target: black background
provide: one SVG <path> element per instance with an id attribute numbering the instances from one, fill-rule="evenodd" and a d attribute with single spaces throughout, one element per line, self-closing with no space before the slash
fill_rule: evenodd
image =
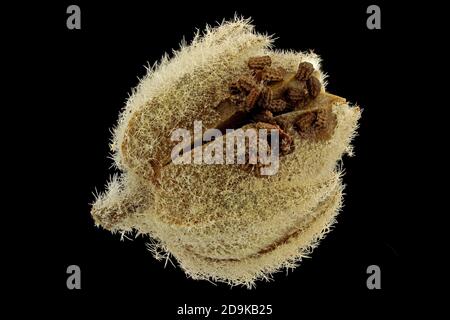
<path id="1" fill-rule="evenodd" d="M 399 100 L 395 94 L 401 84 L 389 77 L 406 70 L 409 57 L 403 54 L 403 47 L 412 40 L 412 33 L 403 23 L 405 11 L 382 2 L 337 3 L 311 2 L 275 2 L 270 5 L 252 3 L 214 2 L 203 4 L 190 2 L 134 3 L 127 1 L 120 4 L 76 1 L 42 5 L 37 9 L 43 14 L 33 21 L 35 28 L 32 32 L 36 44 L 28 58 L 36 68 L 36 80 L 43 103 L 39 105 L 39 119 L 45 119 L 34 133 L 45 143 L 28 147 L 38 158 L 34 163 L 39 179 L 32 185 L 36 202 L 33 211 L 40 232 L 35 244 L 28 244 L 26 258 L 39 261 L 39 274 L 36 289 L 52 303 L 74 307 L 70 310 L 83 310 L 88 305 L 95 305 L 102 311 L 114 311 L 121 308 L 129 311 L 144 310 L 149 318 L 168 319 L 176 318 L 177 307 L 186 304 L 218 307 L 222 304 L 273 304 L 274 314 L 270 318 L 279 319 L 292 318 L 306 311 L 325 312 L 334 300 L 339 302 L 339 308 L 350 309 L 362 304 L 373 310 L 383 310 L 398 305 L 398 298 L 406 293 L 403 285 L 405 256 L 402 243 L 404 230 L 401 224 L 404 213 L 399 192 L 404 186 L 401 156 L 407 147 L 403 142 L 406 134 L 398 124 L 402 113 L 397 108 Z M 145 65 L 156 61 L 165 53 L 177 48 L 182 38 L 191 39 L 196 29 L 233 17 L 235 13 L 252 18 L 257 30 L 277 36 L 276 47 L 283 49 L 306 50 L 312 49 L 323 58 L 323 71 L 329 74 L 328 91 L 346 98 L 364 109 L 358 136 L 354 142 L 356 157 L 344 157 L 346 193 L 344 208 L 333 231 L 323 240 L 318 248 L 293 271 L 276 273 L 272 282 L 258 282 L 256 289 L 250 290 L 188 279 L 180 268 L 156 261 L 146 249 L 147 239 L 140 237 L 132 241 L 120 241 L 120 236 L 95 227 L 89 213 L 94 190 L 102 190 L 112 172 L 108 146 L 111 129 L 132 88 L 145 73 Z M 82 273 L 82 289 L 69 291 L 66 287 L 66 267 L 72 264 L 80 265 Z M 374 3 L 381 7 L 382 30 L 368 30 L 366 26 L 366 7 Z M 371 263 L 381 267 L 382 290 L 368 290 L 366 286 L 366 269 Z M 66 25 L 66 7 L 77 3 L 81 8 L 81 30 L 67 30 Z M 23 203 L 27 212 L 29 203 Z"/>

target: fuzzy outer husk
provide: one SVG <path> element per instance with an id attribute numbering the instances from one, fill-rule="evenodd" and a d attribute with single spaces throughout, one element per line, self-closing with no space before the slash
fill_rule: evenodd
<path id="1" fill-rule="evenodd" d="M 152 67 L 129 98 L 115 128 L 111 145 L 116 165 L 123 173 L 108 184 L 105 192 L 98 196 L 92 208 L 92 214 L 96 223 L 111 231 L 136 231 L 149 235 L 153 239 L 152 250 L 158 259 L 162 252 L 173 255 L 188 275 L 195 279 L 204 279 L 251 287 L 257 279 L 269 279 L 272 273 L 282 268 L 294 267 L 300 259 L 310 252 L 333 224 L 342 202 L 342 185 L 338 164 L 343 154 L 352 152 L 350 143 L 355 134 L 361 110 L 346 103 L 334 104 L 333 111 L 337 118 L 337 125 L 331 140 L 314 142 L 295 137 L 295 151 L 281 158 L 280 168 L 277 175 L 261 178 L 231 165 L 164 165 L 174 144 L 170 142 L 170 133 L 177 128 L 191 128 L 194 120 L 202 120 L 206 127 L 214 124 L 217 119 L 215 107 L 226 95 L 228 84 L 246 70 L 248 57 L 269 54 L 274 64 L 293 72 L 301 61 L 311 62 L 318 71 L 316 75 L 325 88 L 325 75 L 320 69 L 320 59 L 315 53 L 276 51 L 271 48 L 272 38 L 256 33 L 248 20 L 236 19 L 197 35 L 190 45 L 185 44 L 169 59 L 166 55 L 160 63 Z M 155 184 L 154 177 L 157 169 L 160 183 Z M 286 235 L 291 235 L 286 241 L 282 241 Z"/>

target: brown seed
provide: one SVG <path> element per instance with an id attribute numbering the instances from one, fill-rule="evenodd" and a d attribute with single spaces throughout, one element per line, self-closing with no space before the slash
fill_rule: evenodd
<path id="1" fill-rule="evenodd" d="M 267 66 L 268 68 L 271 64 L 271 60 L 270 56 L 257 56 L 259 57 L 254 57 L 250 58 L 248 62 L 248 66 L 250 69 L 257 70 L 262 69 Z"/>
<path id="2" fill-rule="evenodd" d="M 321 90 L 321 84 L 319 80 L 316 77 L 312 76 L 307 81 L 307 86 L 309 93 L 312 98 L 316 98 L 319 94 Z"/>
<path id="3" fill-rule="evenodd" d="M 252 89 L 256 87 L 256 83 L 254 79 L 252 77 L 248 76 L 243 76 L 238 79 L 237 83 L 241 91 L 250 92 Z"/>
<path id="4" fill-rule="evenodd" d="M 331 138 L 334 132 L 334 130 L 337 124 L 337 120 L 336 115 L 332 112 L 332 108 L 330 106 L 329 108 L 318 110 L 317 113 L 315 125 L 315 140 L 327 140 Z"/>
<path id="5" fill-rule="evenodd" d="M 314 127 L 318 129 L 322 129 L 326 127 L 329 119 L 330 115 L 329 111 L 323 109 L 316 111 L 316 119 L 314 125 Z"/>
<path id="6" fill-rule="evenodd" d="M 268 82 L 275 81 L 279 81 L 283 80 L 283 73 L 278 69 L 266 67 L 262 70 L 260 78 L 264 81 L 270 81 Z"/>
<path id="7" fill-rule="evenodd" d="M 306 100 L 304 99 L 308 96 L 307 87 L 305 81 L 292 81 L 289 85 L 286 92 L 286 95 L 289 101 L 295 104 L 296 104 L 301 101 Z"/>
<path id="8" fill-rule="evenodd" d="M 281 99 L 276 99 L 272 100 L 269 106 L 264 108 L 270 111 L 276 113 L 284 111 L 286 109 L 287 105 L 286 101 L 285 101 Z"/>
<path id="9" fill-rule="evenodd" d="M 296 74 L 295 77 L 298 80 L 308 80 L 311 76 L 314 71 L 314 68 L 312 64 L 308 62 L 303 62 L 301 63 L 300 63 Z"/>
<path id="10" fill-rule="evenodd" d="M 297 102 L 303 99 L 304 98 L 304 94 L 302 90 L 298 88 L 294 87 L 287 89 L 287 95 L 288 99 L 292 102 Z"/>
<path id="11" fill-rule="evenodd" d="M 259 88 L 255 87 L 256 88 L 253 88 L 247 96 L 245 100 L 245 107 L 246 111 L 249 111 L 254 108 L 261 94 L 261 90 Z"/>
<path id="12" fill-rule="evenodd" d="M 295 121 L 295 125 L 298 131 L 301 135 L 303 134 L 307 134 L 313 130 L 315 121 L 316 121 L 316 113 L 314 112 L 307 112 L 307 113 L 300 115 L 298 119 Z"/>

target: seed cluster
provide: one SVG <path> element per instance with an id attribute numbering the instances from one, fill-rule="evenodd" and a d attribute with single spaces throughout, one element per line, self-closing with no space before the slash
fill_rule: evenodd
<path id="1" fill-rule="evenodd" d="M 272 62 L 270 56 L 251 57 L 248 62 L 250 73 L 242 76 L 230 84 L 229 88 L 230 96 L 230 101 L 247 112 L 251 112 L 254 119 L 268 118 L 270 114 L 279 114 L 294 110 L 303 108 L 307 103 L 318 96 L 321 90 L 321 82 L 313 75 L 314 69 L 313 64 L 306 62 L 300 63 L 297 72 L 294 74 L 286 72 L 283 68 L 277 67 L 272 67 Z"/>
<path id="2" fill-rule="evenodd" d="M 248 62 L 249 74 L 243 75 L 229 85 L 230 101 L 238 107 L 248 113 L 252 120 L 260 126 L 264 124 L 280 130 L 281 143 L 280 148 L 281 154 L 286 154 L 293 151 L 292 138 L 285 132 L 282 124 L 277 121 L 276 116 L 291 111 L 304 109 L 306 105 L 318 96 L 321 91 L 321 83 L 314 75 L 314 66 L 308 62 L 300 63 L 295 73 L 289 73 L 282 68 L 273 68 L 270 56 L 251 57 Z M 335 125 L 335 117 L 329 108 L 312 111 L 307 111 L 291 122 L 289 126 L 294 127 L 302 138 L 314 140 L 322 140 L 331 138 Z"/>

